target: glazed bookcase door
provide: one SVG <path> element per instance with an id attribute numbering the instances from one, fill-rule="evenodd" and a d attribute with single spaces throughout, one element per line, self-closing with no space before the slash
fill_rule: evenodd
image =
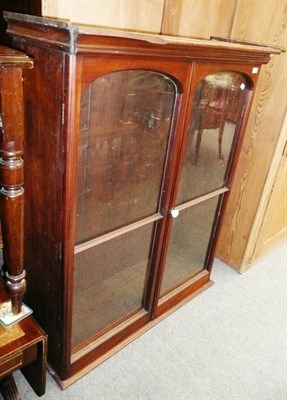
<path id="1" fill-rule="evenodd" d="M 167 159 L 172 132 L 173 117 L 178 91 L 175 82 L 165 74 L 150 70 L 134 69 L 104 73 L 84 86 L 81 94 L 80 127 L 77 169 L 77 201 L 74 258 L 74 281 L 72 335 L 72 349 L 77 350 L 88 341 L 93 340 L 123 324 L 127 325 L 130 317 L 147 313 L 145 309 L 147 286 L 154 269 L 151 263 L 157 222 L 162 219 L 162 190 L 165 179 Z"/>
<path id="2" fill-rule="evenodd" d="M 223 195 L 228 189 L 228 178 L 247 96 L 249 85 L 243 74 L 237 72 L 217 71 L 201 77 L 195 86 L 192 108 L 188 120 L 188 126 L 185 150 L 183 151 L 181 167 L 178 173 L 177 184 L 177 192 L 170 210 L 169 233 L 169 238 L 164 254 L 164 270 L 161 283 L 159 305 L 165 301 L 165 297 L 170 298 L 170 293 L 198 276 L 208 269 L 213 246 L 213 242 Z"/>

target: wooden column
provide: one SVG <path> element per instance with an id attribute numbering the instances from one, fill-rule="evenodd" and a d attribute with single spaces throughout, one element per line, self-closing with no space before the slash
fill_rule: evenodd
<path id="1" fill-rule="evenodd" d="M 32 61 L 26 56 L 13 50 L 0 46 L 0 84 L 1 118 L 2 122 L 0 144 L 0 210 L 2 231 L 4 248 L 4 256 L 6 272 L 6 289 L 11 297 L 12 303 L 12 310 L 14 314 L 18 314 L 21 310 L 23 294 L 26 288 L 25 274 L 25 270 L 23 266 L 23 235 L 24 213 L 24 170 L 23 151 L 24 129 L 23 97 L 22 80 L 22 68 L 32 67 Z"/>

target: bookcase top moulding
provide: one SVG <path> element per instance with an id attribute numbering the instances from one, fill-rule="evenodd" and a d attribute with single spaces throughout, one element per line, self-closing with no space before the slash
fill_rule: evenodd
<path id="1" fill-rule="evenodd" d="M 51 18 L 46 18 L 9 12 L 3 12 L 8 25 L 7 32 L 15 37 L 19 36 L 33 42 L 40 42 L 44 45 L 57 48 L 70 54 L 85 53 L 93 53 L 122 55 L 127 54 L 132 55 L 145 54 L 151 57 L 169 56 L 174 59 L 191 59 L 210 60 L 215 59 L 251 64 L 257 63 L 264 64 L 270 62 L 270 54 L 280 54 L 283 50 L 277 47 L 252 43 L 241 44 L 229 39 L 213 38 L 209 40 L 196 39 L 173 36 L 168 36 L 122 30 L 107 29 L 94 26 L 76 24 L 63 20 Z"/>

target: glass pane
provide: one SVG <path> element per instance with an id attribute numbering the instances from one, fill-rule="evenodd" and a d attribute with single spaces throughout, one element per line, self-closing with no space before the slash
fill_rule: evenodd
<path id="1" fill-rule="evenodd" d="M 153 223 L 91 248 L 75 255 L 74 280 L 74 292 L 72 338 L 73 346 L 77 345 L 128 314 L 141 308 L 146 284 L 146 277 L 149 264 L 150 248 L 153 232 Z"/>
<path id="2" fill-rule="evenodd" d="M 191 277 L 202 271 L 205 267 L 205 260 L 218 201 L 218 197 L 213 198 L 181 211 L 178 217 L 174 219 L 172 229 L 166 261 L 161 290 L 161 295 Z"/>
<path id="3" fill-rule="evenodd" d="M 76 243 L 80 243 L 131 223 L 151 215 L 158 211 L 160 193 L 173 109 L 176 91 L 173 81 L 164 75 L 152 71 L 130 70 L 110 73 L 94 81 L 84 90 L 81 100 L 80 133 L 78 164 L 78 185 L 76 239 Z"/>
<path id="4" fill-rule="evenodd" d="M 177 204 L 180 204 L 224 186 L 225 182 L 225 175 L 232 147 L 236 125 L 240 118 L 247 88 L 247 83 L 245 79 L 241 74 L 229 72 L 222 72 L 209 75 L 198 84 L 194 101 L 192 119 L 188 136 L 187 147 L 184 163 L 183 170 L 180 181 Z"/>

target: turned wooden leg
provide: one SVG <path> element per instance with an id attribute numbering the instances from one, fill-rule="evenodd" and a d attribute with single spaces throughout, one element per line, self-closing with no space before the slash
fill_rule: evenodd
<path id="1" fill-rule="evenodd" d="M 0 140 L 0 204 L 1 220 L 6 268 L 6 289 L 11 298 L 12 306 L 12 310 L 14 314 L 20 313 L 22 306 L 22 296 L 26 289 L 25 272 L 23 268 L 23 246 L 24 210 L 24 176 L 23 145 L 24 131 L 23 112 L 22 71 L 19 67 L 11 70 L 3 70 L 0 75 L 1 81 L 1 99 L 2 130 Z"/>
<path id="2" fill-rule="evenodd" d="M 194 160 L 193 164 L 196 165 L 198 161 L 198 157 L 201 143 L 202 137 L 203 129 L 200 127 L 197 133 L 197 135 L 195 147 Z"/>
<path id="3" fill-rule="evenodd" d="M 0 380 L 0 391 L 4 399 L 5 400 L 21 400 L 21 398 L 17 388 L 16 384 L 12 375 L 10 375 Z"/>
<path id="4" fill-rule="evenodd" d="M 2 186 L 0 193 L 0 201 L 1 219 L 5 257 L 7 263 L 6 282 L 6 289 L 11 297 L 12 305 L 12 310 L 14 314 L 18 314 L 21 310 L 22 304 L 22 296 L 26 289 L 25 272 L 23 269 L 23 228 L 24 206 L 24 190 L 22 186 L 23 180 L 23 160 L 19 155 L 20 151 L 15 149 L 17 143 L 13 142 L 13 146 L 11 143 L 2 143 L 0 149 L 0 166 L 1 178 L 0 182 Z"/>
<path id="5" fill-rule="evenodd" d="M 223 159 L 222 152 L 222 142 L 224 130 L 224 120 L 223 123 L 220 124 L 218 136 L 218 157 L 219 159 Z"/>

